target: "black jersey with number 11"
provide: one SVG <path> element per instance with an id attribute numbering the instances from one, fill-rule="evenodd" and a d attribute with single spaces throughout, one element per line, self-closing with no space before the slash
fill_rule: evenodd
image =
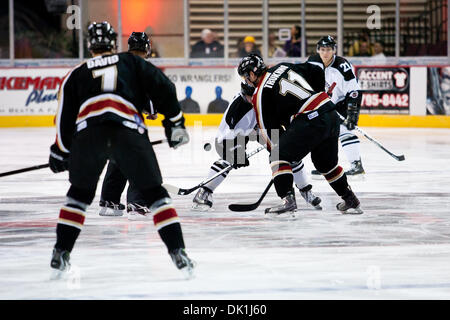
<path id="1" fill-rule="evenodd" d="M 292 120 L 298 115 L 315 111 L 327 102 L 330 101 L 328 95 L 324 92 L 325 84 L 325 79 L 323 69 L 317 66 L 307 63 L 295 64 L 285 63 L 281 63 L 269 69 L 263 76 L 253 96 L 252 100 L 258 125 L 270 148 L 272 143 L 271 138 L 271 130 L 277 129 L 281 129 L 281 126 L 287 128 Z"/>

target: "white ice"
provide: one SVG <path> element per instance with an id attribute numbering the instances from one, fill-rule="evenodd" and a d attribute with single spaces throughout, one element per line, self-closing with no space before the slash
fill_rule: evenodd
<path id="1" fill-rule="evenodd" d="M 51 251 L 56 239 L 55 228 L 59 211 L 69 186 L 67 173 L 53 174 L 48 168 L 0 178 L 0 299 L 312 299 L 450 299 L 450 129 L 435 129 L 363 128 L 394 153 L 405 155 L 406 161 L 398 162 L 362 136 L 361 145 L 362 160 L 366 173 L 364 180 L 349 181 L 361 201 L 364 215 L 345 216 L 336 211 L 335 206 L 339 199 L 324 180 L 312 180 L 314 192 L 322 198 L 324 211 L 309 209 L 297 193 L 299 211 L 295 220 L 266 219 L 263 208 L 279 202 L 273 188 L 256 211 L 242 213 L 228 211 L 229 203 L 250 203 L 256 201 L 270 179 L 267 152 L 263 151 L 252 158 L 250 167 L 234 170 L 214 194 L 214 210 L 206 213 L 192 212 L 190 208 L 194 194 L 172 197 L 181 221 L 188 254 L 197 262 L 196 275 L 193 280 L 184 280 L 171 261 L 152 221 L 130 221 L 125 217 L 101 217 L 97 214 L 101 182 L 93 203 L 88 210 L 86 221 L 71 256 L 72 272 L 65 280 L 49 281 Z M 216 158 L 215 151 L 203 151 L 203 143 L 212 142 L 217 128 L 190 128 L 191 143 L 174 151 L 166 145 L 154 146 L 165 182 L 189 189 L 204 180 L 210 165 Z M 0 172 L 46 163 L 50 144 L 54 141 L 55 128 L 0 129 Z M 164 138 L 163 128 L 151 128 L 150 135 L 153 140 Z M 345 155 L 340 154 L 340 162 L 344 168 L 349 168 Z M 309 156 L 305 161 L 308 170 L 313 169 Z M 252 142 L 250 149 L 257 147 Z"/>

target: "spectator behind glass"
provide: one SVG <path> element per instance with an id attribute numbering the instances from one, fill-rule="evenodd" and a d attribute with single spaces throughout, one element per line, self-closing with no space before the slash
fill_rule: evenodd
<path id="1" fill-rule="evenodd" d="M 191 54 L 191 58 L 222 58 L 224 55 L 224 48 L 215 38 L 215 34 L 209 29 L 204 29 L 201 34 L 201 40 L 196 43 L 192 48 Z"/>
<path id="2" fill-rule="evenodd" d="M 286 52 L 279 46 L 276 44 L 277 36 L 275 33 L 270 33 L 269 36 L 269 46 L 268 51 L 269 57 L 284 57 L 286 56 Z"/>
<path id="3" fill-rule="evenodd" d="M 373 49 L 372 45 L 370 41 L 370 34 L 368 29 L 362 29 L 360 35 L 359 35 L 357 40 L 353 43 L 349 49 L 349 53 L 348 54 L 349 56 L 372 56 L 373 54 Z M 366 45 L 362 45 L 367 47 L 363 49 L 363 54 L 361 55 L 361 48 L 360 50 L 361 43 L 366 43 Z"/>
<path id="4" fill-rule="evenodd" d="M 288 57 L 301 57 L 301 44 L 302 30 L 300 26 L 298 25 L 294 25 L 291 29 L 291 39 L 286 41 L 283 49 L 286 53 Z M 307 49 L 307 43 L 305 38 L 305 46 Z"/>
<path id="5" fill-rule="evenodd" d="M 360 41 L 359 44 L 359 53 L 357 54 L 355 54 L 355 56 L 362 57 L 371 57 L 372 55 L 370 51 L 370 46 L 369 42 L 365 41 Z"/>
<path id="6" fill-rule="evenodd" d="M 371 58 L 371 62 L 372 61 L 378 64 L 385 64 L 386 62 L 386 57 L 384 53 L 384 43 L 381 41 L 376 41 L 373 46 L 374 54 Z"/>
<path id="7" fill-rule="evenodd" d="M 252 36 L 249 36 L 245 37 L 243 42 L 244 46 L 243 47 L 239 52 L 239 57 L 244 57 L 251 53 L 260 55 L 261 57 L 261 53 L 257 46 L 256 47 L 255 38 Z"/>

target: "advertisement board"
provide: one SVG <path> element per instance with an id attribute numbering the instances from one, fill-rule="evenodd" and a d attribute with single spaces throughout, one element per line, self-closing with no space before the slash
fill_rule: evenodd
<path id="1" fill-rule="evenodd" d="M 355 67 L 356 74 L 362 90 L 361 113 L 408 114 L 410 105 L 410 72 L 409 67 Z"/>
<path id="2" fill-rule="evenodd" d="M 236 68 L 226 67 L 187 67 L 183 68 L 178 67 L 176 68 L 165 68 L 164 72 L 176 86 L 178 99 L 184 112 L 189 113 L 223 113 L 234 96 L 240 92 L 240 78 L 236 71 Z"/>
<path id="3" fill-rule="evenodd" d="M 55 115 L 57 106 L 57 93 L 65 76 L 71 68 L 6 68 L 1 70 L 0 75 L 0 116 L 6 115 L 10 116 L 21 115 Z"/>

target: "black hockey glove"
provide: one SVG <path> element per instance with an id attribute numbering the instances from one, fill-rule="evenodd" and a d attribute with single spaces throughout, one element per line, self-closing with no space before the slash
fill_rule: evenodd
<path id="1" fill-rule="evenodd" d="M 249 161 L 246 154 L 246 145 L 249 140 L 249 136 L 244 136 L 238 135 L 235 139 L 231 140 L 223 140 L 224 147 L 224 151 L 225 160 L 229 162 L 234 169 L 239 169 L 237 168 L 245 167 L 249 165 Z"/>
<path id="2" fill-rule="evenodd" d="M 246 96 L 252 96 L 256 88 L 246 83 L 242 82 L 241 83 L 241 95 Z"/>
<path id="3" fill-rule="evenodd" d="M 355 104 L 350 103 L 348 106 L 347 113 L 347 117 L 344 122 L 344 124 L 347 128 L 349 130 L 354 130 L 356 125 L 357 125 L 359 117 L 359 109 L 357 105 Z"/>
<path id="4" fill-rule="evenodd" d="M 184 117 L 181 117 L 181 119 L 173 122 L 166 118 L 162 121 L 162 123 L 165 129 L 165 133 L 168 140 L 169 146 L 175 149 L 184 144 L 187 144 L 189 141 L 189 136 L 184 125 L 185 121 Z"/>
<path id="5" fill-rule="evenodd" d="M 56 143 L 50 147 L 49 165 L 51 170 L 55 173 L 62 172 L 68 170 L 68 165 L 69 167 L 68 161 L 69 153 L 66 153 L 60 150 Z"/>

